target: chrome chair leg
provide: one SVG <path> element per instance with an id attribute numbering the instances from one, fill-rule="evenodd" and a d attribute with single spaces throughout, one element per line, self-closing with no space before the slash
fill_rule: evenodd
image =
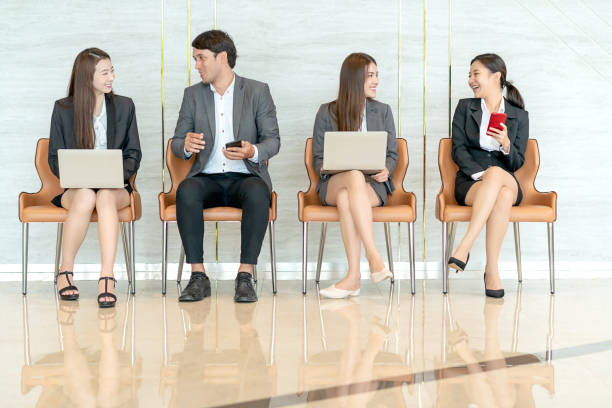
<path id="1" fill-rule="evenodd" d="M 270 251 L 271 272 L 272 276 L 272 282 L 273 294 L 277 294 L 277 280 L 276 259 L 275 236 L 275 224 L 272 219 L 269 224 Z"/>
<path id="2" fill-rule="evenodd" d="M 167 269 L 168 243 L 167 228 L 168 226 L 166 221 L 164 221 L 162 227 L 162 295 L 166 295 L 167 283 Z"/>
<path id="3" fill-rule="evenodd" d="M 308 238 L 308 222 L 302 222 L 302 254 L 302 293 L 305 295 L 307 291 L 307 260 Z"/>
<path id="4" fill-rule="evenodd" d="M 443 288 L 442 290 L 444 294 L 448 294 L 448 265 L 447 267 L 448 259 L 448 234 L 447 230 L 448 223 L 442 221 L 442 255 L 441 264 L 442 280 Z"/>
<path id="5" fill-rule="evenodd" d="M 23 295 L 27 295 L 27 281 L 28 259 L 28 254 L 29 232 L 29 223 L 22 222 L 22 291 Z"/>
<path id="6" fill-rule="evenodd" d="M 457 223 L 455 222 L 450 222 L 449 225 L 449 229 L 448 233 L 449 237 L 448 239 L 449 241 L 447 250 L 446 263 L 447 265 L 449 259 L 453 252 L 456 233 L 456 229 Z M 448 265 L 447 268 L 448 270 Z M 450 274 L 450 269 L 449 272 Z"/>
<path id="7" fill-rule="evenodd" d="M 518 281 L 522 282 L 523 278 L 522 277 L 522 267 L 521 256 L 520 235 L 519 222 L 513 222 L 514 231 L 515 249 L 515 254 L 517 267 Z"/>
<path id="8" fill-rule="evenodd" d="M 54 282 L 57 283 L 57 279 L 59 272 L 61 253 L 62 244 L 63 240 L 63 228 L 64 224 L 62 223 L 58 223 L 56 243 L 55 267 L 54 274 Z"/>
<path id="9" fill-rule="evenodd" d="M 319 247 L 318 258 L 317 262 L 316 279 L 316 283 L 318 284 L 320 280 L 320 275 L 323 256 L 325 241 L 326 239 L 327 223 L 323 222 L 321 226 L 321 233 Z"/>
<path id="10" fill-rule="evenodd" d="M 414 296 L 415 292 L 416 283 L 415 280 L 416 276 L 415 261 L 415 251 L 414 228 L 414 222 L 410 222 L 408 225 L 409 229 L 409 238 L 408 236 L 409 244 L 410 272 L 411 288 L 411 292 Z"/>
<path id="11" fill-rule="evenodd" d="M 391 240 L 389 223 L 385 221 L 384 226 L 385 238 L 387 253 L 388 258 L 389 268 L 392 274 L 391 282 L 393 283 L 395 278 L 393 261 L 392 250 L 392 244 Z"/>
<path id="12" fill-rule="evenodd" d="M 554 223 L 547 223 L 548 235 L 549 268 L 550 278 L 550 293 L 553 294 L 555 293 L 555 277 L 554 254 Z"/>
<path id="13" fill-rule="evenodd" d="M 131 264 L 129 257 L 129 249 L 127 236 L 125 226 L 126 223 L 121 222 L 120 225 L 122 242 L 124 254 L 125 265 L 127 277 L 130 287 L 132 283 Z"/>
<path id="14" fill-rule="evenodd" d="M 132 276 L 131 285 L 131 293 L 135 295 L 135 283 L 136 285 L 135 278 L 135 224 L 132 220 L 129 224 L 129 239 L 130 259 L 130 263 L 131 263 L 130 267 Z"/>
<path id="15" fill-rule="evenodd" d="M 253 265 L 253 275 L 254 283 L 257 283 L 257 265 Z"/>
<path id="16" fill-rule="evenodd" d="M 177 279 L 177 283 L 181 284 L 180 283 L 182 278 L 182 274 L 185 261 L 185 253 L 183 245 L 181 243 L 181 248 L 179 258 L 178 268 Z"/>

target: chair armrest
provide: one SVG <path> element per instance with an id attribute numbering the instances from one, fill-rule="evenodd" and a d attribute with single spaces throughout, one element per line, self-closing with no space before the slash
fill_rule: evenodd
<path id="1" fill-rule="evenodd" d="M 443 193 L 444 192 L 440 192 L 437 196 L 436 201 L 436 218 L 441 221 L 443 221 L 442 216 L 444 213 L 445 208 L 446 204 L 446 198 Z"/>

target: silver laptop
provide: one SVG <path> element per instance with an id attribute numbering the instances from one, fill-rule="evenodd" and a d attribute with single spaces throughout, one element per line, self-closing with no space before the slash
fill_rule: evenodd
<path id="1" fill-rule="evenodd" d="M 324 150 L 322 174 L 333 174 L 344 171 L 351 170 L 360 170 L 365 174 L 377 174 L 386 166 L 387 135 L 387 131 L 373 131 L 371 132 L 325 132 L 324 137 Z"/>
<path id="2" fill-rule="evenodd" d="M 59 149 L 58 153 L 60 180 L 60 184 L 62 188 L 120 188 L 124 187 L 123 172 L 122 149 Z"/>

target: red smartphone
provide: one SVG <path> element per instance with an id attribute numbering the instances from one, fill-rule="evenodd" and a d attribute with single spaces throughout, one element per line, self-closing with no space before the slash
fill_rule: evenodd
<path id="1" fill-rule="evenodd" d="M 495 128 L 499 130 L 503 130 L 502 126 L 501 125 L 502 123 L 506 124 L 505 123 L 507 116 L 505 113 L 492 113 L 490 117 L 490 119 L 488 127 L 487 132 L 491 130 L 493 128 Z"/>

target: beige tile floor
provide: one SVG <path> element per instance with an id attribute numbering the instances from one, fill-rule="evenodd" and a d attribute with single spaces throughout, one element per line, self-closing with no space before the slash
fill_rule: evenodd
<path id="1" fill-rule="evenodd" d="M 319 300 L 312 284 L 306 297 L 300 294 L 300 281 L 279 281 L 279 294 L 272 296 L 269 281 L 259 282 L 260 302 L 248 306 L 232 303 L 233 281 L 213 282 L 213 296 L 201 302 L 179 305 L 172 285 L 165 299 L 160 294 L 160 281 L 139 281 L 136 297 L 128 297 L 126 283 L 121 281 L 119 301 L 115 310 L 100 312 L 95 305 L 95 281 L 80 282 L 81 301 L 57 303 L 51 283 L 32 281 L 27 298 L 19 295 L 20 283 L 0 283 L 0 302 L 4 326 L 0 339 L 3 369 L 0 373 L 1 407 L 203 407 L 210 406 L 281 407 L 289 406 L 344 407 L 612 407 L 612 279 L 608 280 L 558 280 L 556 296 L 547 293 L 548 281 L 528 280 L 520 287 L 515 282 L 504 281 L 507 292 L 504 301 L 485 300 L 480 280 L 453 280 L 450 295 L 441 295 L 439 281 L 417 281 L 417 296 L 410 296 L 408 281 L 397 282 L 390 292 L 387 282 L 376 286 L 364 280 L 361 297 L 350 300 Z"/>

